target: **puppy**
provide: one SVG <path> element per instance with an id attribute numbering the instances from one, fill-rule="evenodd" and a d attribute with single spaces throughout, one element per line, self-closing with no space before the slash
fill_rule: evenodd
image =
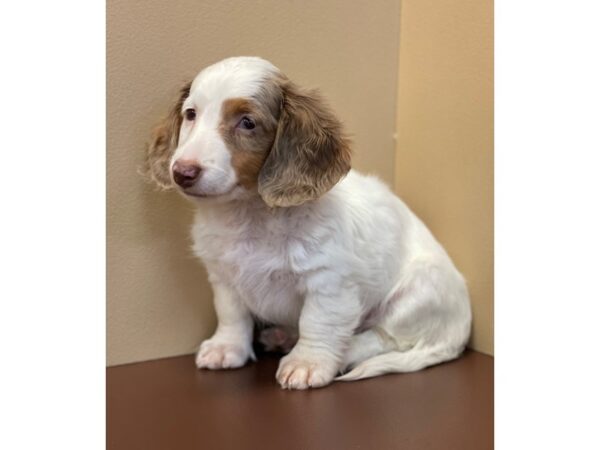
<path id="1" fill-rule="evenodd" d="M 213 336 L 202 343 L 195 359 L 198 368 L 217 369 L 238 368 L 253 358 L 252 339 L 255 320 L 296 330 L 297 342 L 280 363 L 275 377 L 283 388 L 300 389 L 322 387 L 335 380 L 355 380 L 392 372 L 411 372 L 460 356 L 470 335 L 471 317 L 468 293 L 464 279 L 424 224 L 379 179 L 351 170 L 351 149 L 341 124 L 317 93 L 300 89 L 268 61 L 257 57 L 231 57 L 206 68 L 181 90 L 164 122 L 155 130 L 147 153 L 148 175 L 162 188 L 175 188 L 198 206 L 193 227 L 193 251 L 205 264 L 213 290 L 218 326 Z"/>

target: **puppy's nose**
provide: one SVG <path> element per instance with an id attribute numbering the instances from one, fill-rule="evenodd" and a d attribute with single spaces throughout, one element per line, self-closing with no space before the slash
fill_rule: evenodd
<path id="1" fill-rule="evenodd" d="M 188 161 L 176 161 L 172 167 L 174 181 L 181 187 L 186 188 L 192 186 L 200 176 L 201 170 L 200 166 L 197 163 Z"/>

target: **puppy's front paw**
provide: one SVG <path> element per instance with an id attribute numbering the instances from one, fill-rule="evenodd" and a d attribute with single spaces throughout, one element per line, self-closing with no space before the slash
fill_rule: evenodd
<path id="1" fill-rule="evenodd" d="M 208 339 L 202 343 L 196 357 L 196 366 L 199 368 L 205 368 L 213 370 L 238 368 L 244 365 L 249 358 L 255 359 L 252 350 L 242 345 L 235 345 L 228 343 L 220 342 L 214 339 Z"/>
<path id="2" fill-rule="evenodd" d="M 316 388 L 324 386 L 330 383 L 334 378 L 338 370 L 336 365 L 330 360 L 323 357 L 299 357 L 292 353 L 281 359 L 278 370 L 275 377 L 283 389 L 299 389 Z"/>

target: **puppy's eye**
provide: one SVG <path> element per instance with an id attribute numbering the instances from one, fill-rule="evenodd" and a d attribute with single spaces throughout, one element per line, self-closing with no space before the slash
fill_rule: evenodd
<path id="1" fill-rule="evenodd" d="M 256 125 L 254 121 L 250 118 L 246 116 L 244 116 L 240 121 L 238 125 L 238 127 L 243 129 L 250 130 L 254 129 Z"/>
<path id="2" fill-rule="evenodd" d="M 196 112 L 194 109 L 190 108 L 189 108 L 184 111 L 184 116 L 186 120 L 190 121 L 194 121 L 196 117 Z"/>

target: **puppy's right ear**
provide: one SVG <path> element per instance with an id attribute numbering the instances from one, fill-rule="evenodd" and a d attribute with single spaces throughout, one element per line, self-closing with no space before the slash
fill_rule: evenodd
<path id="1" fill-rule="evenodd" d="M 147 148 L 145 171 L 145 175 L 163 189 L 169 189 L 173 187 L 170 172 L 170 162 L 178 144 L 179 132 L 182 122 L 182 113 L 181 111 L 183 103 L 189 95 L 191 86 L 191 81 L 180 89 L 178 96 L 169 113 L 153 131 L 151 140 Z"/>

